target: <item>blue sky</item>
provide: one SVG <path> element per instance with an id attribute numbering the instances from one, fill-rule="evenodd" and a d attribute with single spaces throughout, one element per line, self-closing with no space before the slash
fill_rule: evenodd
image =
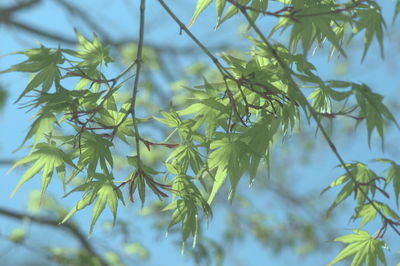
<path id="1" fill-rule="evenodd" d="M 372 46 L 365 62 L 361 65 L 361 52 L 358 48 L 352 50 L 347 60 L 333 60 L 327 65 L 325 53 L 321 51 L 310 59 L 317 67 L 319 75 L 327 79 L 339 78 L 350 81 L 366 83 L 384 96 L 389 101 L 398 96 L 400 69 L 399 61 L 400 49 L 398 44 L 400 36 L 395 31 L 385 43 L 386 61 L 381 61 L 377 44 Z M 0 84 L 8 90 L 10 98 L 0 118 L 2 127 L 0 143 L 0 158 L 19 158 L 25 154 L 27 150 L 12 154 L 13 150 L 19 146 L 29 127 L 33 113 L 26 113 L 12 103 L 23 89 L 27 77 L 22 74 L 12 74 L 0 77 Z M 107 0 L 71 1 L 90 11 L 92 17 L 101 20 L 101 27 L 111 33 L 112 37 L 119 39 L 136 36 L 138 25 L 138 1 L 114 1 L 111 6 Z M 333 253 L 328 258 L 320 255 L 301 258 L 288 251 L 276 257 L 273 252 L 265 249 L 250 239 L 246 239 L 243 244 L 234 246 L 227 250 L 227 265 L 321 265 L 333 259 L 338 246 L 331 244 Z M 392 145 L 399 142 L 399 132 L 392 129 L 388 132 L 386 152 L 382 154 L 378 138 L 374 138 L 371 151 L 368 147 L 363 123 L 356 132 L 347 137 L 347 133 L 335 132 L 335 143 L 346 160 L 356 160 L 366 162 L 370 159 L 383 156 L 395 159 L 400 158 L 398 145 Z M 297 174 L 306 181 L 298 189 L 307 191 L 309 186 L 321 189 L 330 183 L 341 172 L 333 168 L 338 163 L 321 138 L 317 137 L 315 141 L 319 146 L 310 156 L 311 165 L 305 166 L 296 162 L 290 171 Z M 171 245 L 173 238 L 155 240 L 157 234 L 151 231 L 147 218 L 138 217 L 135 213 L 139 210 L 139 206 L 132 206 L 125 210 L 120 209 L 122 217 L 127 218 L 134 216 L 134 224 L 138 231 L 138 236 L 148 248 L 156 250 L 149 265 L 189 265 L 190 261 L 181 256 L 176 245 Z M 40 8 L 22 13 L 18 19 L 46 28 L 63 35 L 74 37 L 73 27 L 76 27 L 87 36 L 91 36 L 92 28 L 83 28 L 78 19 L 66 17 L 52 1 L 44 1 Z M 159 7 L 155 1 L 148 1 L 147 9 L 149 10 L 147 25 L 149 30 L 145 41 L 162 45 L 166 43 L 177 46 L 190 44 L 190 40 L 184 35 L 179 35 L 179 30 Z M 214 7 L 210 7 L 199 19 L 192 29 L 199 38 L 210 46 L 228 42 L 239 42 L 241 39 L 237 32 L 238 23 L 237 19 L 223 25 L 219 31 L 212 31 L 215 19 Z M 13 199 L 8 198 L 24 170 L 17 170 L 5 176 L 8 167 L 0 167 L 3 179 L 0 191 L 0 205 L 8 208 L 21 209 L 27 204 L 29 191 L 40 187 L 40 179 L 36 179 L 23 186 Z M 31 36 L 14 29 L 0 27 L 1 44 L 0 55 L 36 46 L 38 41 L 47 46 L 57 47 L 57 43 Z M 179 0 L 180 5 L 168 1 L 183 21 L 189 22 L 195 4 Z M 207 228 L 207 235 L 218 235 L 224 227 L 224 210 L 217 213 Z M 21 60 L 22 56 L 0 56 L 0 70 L 4 69 Z M 349 232 L 345 230 L 354 227 L 347 220 L 348 210 L 339 217 L 337 225 L 343 229 L 343 235 Z M 76 217 L 84 227 L 88 229 L 91 209 L 79 213 Z M 301 140 L 294 136 L 286 142 L 293 153 L 294 158 L 302 153 L 296 150 L 296 142 Z M 0 218 L 1 233 L 6 233 L 9 228 L 15 227 L 15 223 Z M 59 197 L 61 191 L 59 182 L 53 182 L 48 190 Z M 71 207 L 80 198 L 72 196 L 66 199 L 57 198 Z M 347 73 L 337 76 L 337 63 L 348 69 Z M 384 14 L 391 18 L 392 12 L 389 3 L 385 2 Z M 63 235 L 55 237 L 52 241 L 63 241 Z M 393 31 L 390 18 L 388 21 L 388 31 Z M 392 110 L 399 120 L 399 110 Z M 396 250 L 393 245 L 391 259 Z M 39 235 L 47 231 L 37 231 Z M 15 1 L 3 1 L 8 4 Z M 208 58 L 202 58 L 208 64 Z M 245 181 L 240 184 L 246 187 Z M 283 152 L 280 157 L 285 158 Z M 394 243 L 393 238 L 388 241 Z M 93 238 L 97 237 L 95 231 Z"/>

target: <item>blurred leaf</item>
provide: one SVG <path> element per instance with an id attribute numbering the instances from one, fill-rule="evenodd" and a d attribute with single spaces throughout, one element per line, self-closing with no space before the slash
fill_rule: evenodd
<path id="1" fill-rule="evenodd" d="M 20 244 L 24 242 L 26 238 L 26 231 L 25 229 L 17 228 L 15 229 L 13 229 L 10 234 L 9 239 L 13 242 L 17 244 Z"/>

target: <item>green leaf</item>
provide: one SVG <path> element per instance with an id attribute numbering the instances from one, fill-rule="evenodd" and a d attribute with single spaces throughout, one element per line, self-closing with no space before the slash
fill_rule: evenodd
<path id="1" fill-rule="evenodd" d="M 386 120 L 393 123 L 398 126 L 396 119 L 383 102 L 383 97 L 379 94 L 373 92 L 367 85 L 363 84 L 359 85 L 357 84 L 353 84 L 352 89 L 356 96 L 357 102 L 361 110 L 359 116 L 361 117 L 365 117 L 367 125 L 368 137 L 368 143 L 370 147 L 371 134 L 376 128 L 381 139 L 382 146 L 384 141 L 384 121 Z"/>
<path id="2" fill-rule="evenodd" d="M 268 1 L 270 0 L 253 0 L 251 4 L 251 8 L 252 8 L 249 13 L 249 15 L 252 21 L 255 22 L 260 14 L 260 11 L 266 11 L 268 7 Z"/>
<path id="3" fill-rule="evenodd" d="M 346 199 L 353 193 L 354 187 L 354 183 L 352 182 L 348 182 L 342 189 L 338 195 L 335 200 L 329 208 L 327 212 L 327 214 L 330 214 L 333 209 L 335 208 L 342 202 Z"/>
<path id="4" fill-rule="evenodd" d="M 332 105 L 331 100 L 328 94 L 327 89 L 322 86 L 321 87 L 317 89 L 313 92 L 311 94 L 308 98 L 313 99 L 312 106 L 317 112 L 324 113 L 331 113 L 332 111 Z"/>
<path id="5" fill-rule="evenodd" d="M 226 5 L 226 0 L 216 0 L 216 4 L 217 16 L 219 20 L 221 16 Z"/>
<path id="6" fill-rule="evenodd" d="M 73 56 L 83 59 L 79 64 L 80 67 L 84 67 L 95 68 L 99 65 L 104 64 L 106 65 L 114 60 L 109 56 L 109 49 L 104 47 L 101 42 L 97 35 L 94 32 L 94 38 L 92 42 L 82 35 L 79 31 L 75 29 L 76 34 L 79 41 L 78 52 L 72 52 Z"/>
<path id="7" fill-rule="evenodd" d="M 389 217 L 398 222 L 400 222 L 400 218 L 398 214 L 386 204 L 382 203 L 381 206 L 383 213 L 388 217 Z"/>
<path id="8" fill-rule="evenodd" d="M 96 194 L 93 190 L 92 192 L 86 193 L 83 197 L 75 206 L 64 218 L 61 222 L 61 224 L 66 222 L 73 214 L 82 209 L 83 209 L 93 203 L 96 197 Z"/>
<path id="9" fill-rule="evenodd" d="M 384 56 L 383 33 L 383 29 L 386 25 L 384 19 L 382 15 L 380 6 L 376 2 L 372 2 L 361 6 L 362 8 L 358 9 L 357 14 L 358 21 L 356 21 L 356 26 L 353 30 L 353 35 L 354 35 L 361 31 L 365 29 L 364 42 L 364 49 L 362 58 L 362 62 L 365 58 L 374 37 L 376 37 L 378 41 L 380 48 L 382 58 Z"/>
<path id="10" fill-rule="evenodd" d="M 94 179 L 80 186 L 79 186 L 69 193 L 83 190 L 85 193 L 83 197 L 69 213 L 64 218 L 61 223 L 65 222 L 76 212 L 92 204 L 96 200 L 93 210 L 92 215 L 92 219 L 90 229 L 91 234 L 97 221 L 102 212 L 103 212 L 107 203 L 113 215 L 114 224 L 115 224 L 118 206 L 118 201 L 122 201 L 124 203 L 121 191 L 113 183 L 113 176 L 111 175 L 100 174 L 96 173 L 94 176 Z"/>
<path id="11" fill-rule="evenodd" d="M 400 12 L 400 0 L 397 0 L 396 3 L 396 5 L 394 11 L 394 12 L 392 21 L 393 25 L 397 17 Z"/>
<path id="12" fill-rule="evenodd" d="M 14 190 L 11 195 L 12 198 L 18 190 L 24 183 L 28 181 L 32 178 L 38 173 L 42 170 L 42 198 L 52 178 L 55 167 L 58 173 L 61 173 L 63 179 L 63 169 L 65 169 L 65 162 L 71 166 L 75 166 L 72 161 L 63 151 L 58 148 L 53 144 L 40 143 L 35 146 L 36 150 L 31 154 L 24 158 L 16 162 L 10 170 L 22 165 L 35 161 L 35 162 L 24 174 Z"/>
<path id="13" fill-rule="evenodd" d="M 183 244 L 187 239 L 191 234 L 193 237 L 193 246 L 195 246 L 199 228 L 198 208 L 201 208 L 204 214 L 207 218 L 212 215 L 211 209 L 210 207 L 202 196 L 200 192 L 192 181 L 190 177 L 184 174 L 179 174 L 174 180 L 172 188 L 174 192 L 182 198 L 174 201 L 165 207 L 162 211 L 175 210 L 172 215 L 172 219 L 168 227 L 168 230 L 173 226 L 181 222 L 182 224 L 182 238 Z"/>
<path id="14" fill-rule="evenodd" d="M 340 242 L 348 244 L 336 257 L 333 261 L 332 261 L 327 265 L 332 265 L 344 260 L 354 255 L 354 258 L 351 265 L 354 266 L 362 266 L 365 262 L 368 265 L 377 265 L 378 258 L 385 265 L 387 265 L 386 260 L 383 253 L 383 248 L 387 247 L 386 243 L 383 241 L 370 236 L 368 232 L 361 230 L 353 230 L 354 234 L 351 234 L 337 238 L 334 241 Z M 377 253 L 381 255 L 376 256 Z"/>
<path id="15" fill-rule="evenodd" d="M 133 127 L 134 123 L 131 117 L 126 118 L 126 114 L 130 112 L 130 101 L 123 104 L 119 110 L 116 105 L 115 100 L 113 96 L 110 96 L 106 102 L 106 108 L 102 109 L 99 113 L 100 117 L 96 118 L 96 122 L 100 123 L 101 125 L 106 126 L 110 128 L 116 128 L 118 125 L 118 130 L 116 130 L 115 136 L 116 136 L 126 143 L 129 144 L 127 137 L 133 137 L 134 135 Z M 137 120 L 136 122 L 138 123 L 141 121 Z M 125 118 L 123 122 L 122 121 Z"/>
<path id="16" fill-rule="evenodd" d="M 221 24 L 227 20 L 232 17 L 239 12 L 239 10 L 235 5 L 231 5 L 228 9 L 224 16 L 219 20 L 217 22 L 216 28 L 218 28 Z M 238 0 L 237 2 L 241 5 L 245 6 L 246 5 L 251 1 L 249 0 Z"/>
<path id="17" fill-rule="evenodd" d="M 345 183 L 352 178 L 350 177 L 352 176 L 347 175 L 343 175 L 341 176 L 337 179 L 334 181 L 319 194 L 321 195 L 325 193 L 325 192 L 331 188 L 341 185 Z"/>
<path id="18" fill-rule="evenodd" d="M 153 118 L 170 127 L 178 127 L 180 126 L 182 122 L 179 116 L 172 114 L 174 113 L 170 113 L 163 111 L 161 111 L 161 113 L 164 117 L 164 119 L 158 118 L 153 116 Z"/>
<path id="19" fill-rule="evenodd" d="M 363 205 L 357 213 L 355 217 L 355 218 L 362 217 L 362 221 L 360 227 L 362 227 L 371 221 L 372 221 L 376 218 L 377 212 L 377 211 L 373 205 L 371 204 L 365 204 L 367 205 Z M 374 200 L 374 205 L 378 207 L 379 209 L 380 205 L 380 204 L 375 201 Z"/>
<path id="20" fill-rule="evenodd" d="M 197 0 L 197 2 L 196 9 L 189 25 L 190 28 L 195 22 L 200 14 L 210 5 L 213 0 Z"/>
<path id="21" fill-rule="evenodd" d="M 12 230 L 9 237 L 9 240 L 17 244 L 20 244 L 24 242 L 27 236 L 27 233 L 25 229 L 20 228 L 16 228 Z"/>
<path id="22" fill-rule="evenodd" d="M 53 49 L 47 48 L 42 45 L 40 46 L 42 47 L 19 52 L 16 54 L 22 54 L 28 57 L 28 59 L 21 63 L 13 66 L 9 69 L 0 72 L 0 74 L 10 72 L 25 72 L 36 73 L 28 84 L 24 90 L 20 95 L 15 102 L 19 102 L 27 93 L 33 90 L 42 85 L 42 92 L 47 92 L 51 87 L 55 83 L 59 82 L 61 75 L 57 65 L 64 63 L 64 58 L 62 54 L 60 49 Z"/>
<path id="23" fill-rule="evenodd" d="M 94 175 L 99 164 L 104 174 L 108 174 L 109 170 L 108 168 L 113 166 L 113 160 L 110 148 L 112 146 L 112 142 L 106 139 L 99 135 L 93 133 L 85 132 L 77 137 L 78 147 L 76 151 L 76 156 L 78 156 L 79 154 L 78 169 L 70 176 L 69 181 L 73 178 L 82 170 L 87 166 L 87 172 L 89 177 Z"/>
<path id="24" fill-rule="evenodd" d="M 105 207 L 105 206 L 107 202 L 113 215 L 113 223 L 115 224 L 117 212 L 118 204 L 118 199 L 121 199 L 121 195 L 118 195 L 118 191 L 115 186 L 111 183 L 107 183 L 103 185 L 102 185 L 100 189 L 98 190 L 97 195 L 97 200 L 93 210 L 92 219 L 90 230 L 91 233 L 98 218 L 103 211 Z"/>
<path id="25" fill-rule="evenodd" d="M 30 128 L 27 134 L 19 148 L 16 149 L 18 150 L 23 147 L 23 146 L 26 142 L 28 140 L 34 136 L 34 139 L 33 146 L 37 144 L 40 141 L 44 139 L 53 132 L 53 125 L 58 122 L 57 121 L 56 117 L 51 113 L 44 113 L 38 117 L 33 123 Z"/>
<path id="26" fill-rule="evenodd" d="M 377 187 L 376 183 L 379 179 L 377 175 L 364 164 L 359 162 L 345 165 L 349 172 L 346 173 L 333 182 L 328 187 L 324 189 L 321 193 L 322 194 L 332 187 L 338 186 L 346 183 L 338 195 L 333 203 L 328 210 L 328 214 L 343 201 L 346 199 L 354 192 L 359 207 L 363 205 L 367 199 L 367 195 L 370 193 L 374 196 Z M 361 189 L 364 192 L 360 192 Z M 343 168 L 345 166 L 340 166 Z"/>
<path id="27" fill-rule="evenodd" d="M 177 208 L 178 208 L 178 206 L 179 200 L 175 200 L 177 201 L 174 201 L 169 204 L 162 209 L 162 211 L 166 211 L 173 210 Z"/>
<path id="28" fill-rule="evenodd" d="M 245 131 L 241 138 L 248 146 L 249 151 L 249 158 L 250 162 L 249 167 L 250 180 L 250 184 L 252 184 L 258 172 L 259 165 L 262 159 L 268 160 L 269 152 L 273 142 L 273 137 L 277 132 L 279 128 L 279 120 L 270 115 L 259 120 L 256 124 L 249 128 Z"/>
<path id="29" fill-rule="evenodd" d="M 338 195 L 336 199 L 327 212 L 329 213 L 337 206 L 354 192 L 359 206 L 363 205 L 367 199 L 366 196 L 370 193 L 374 196 L 376 189 L 376 182 L 379 180 L 375 172 L 369 169 L 367 165 L 359 162 L 355 162 L 357 163 L 345 164 L 349 172 L 348 174 L 347 172 L 332 183 L 328 187 L 323 190 L 321 194 L 328 190 L 329 188 L 337 186 L 342 184 L 346 184 Z M 356 187 L 356 182 L 359 184 Z M 359 191 L 362 189 L 363 193 Z M 340 166 L 343 168 L 345 166 Z"/>
<path id="30" fill-rule="evenodd" d="M 140 199 L 142 204 L 142 208 L 143 208 L 145 200 L 145 189 L 146 189 L 144 177 L 142 176 L 138 176 L 136 181 L 137 181 L 138 190 Z"/>
<path id="31" fill-rule="evenodd" d="M 390 166 L 387 170 L 386 179 L 386 185 L 390 183 L 392 183 L 395 194 L 396 200 L 396 204 L 397 208 L 399 204 L 400 186 L 400 165 L 398 165 L 395 161 L 381 158 L 382 159 L 376 159 L 376 161 L 377 161 L 390 164 Z"/>
<path id="32" fill-rule="evenodd" d="M 249 149 L 245 143 L 239 140 L 235 141 L 229 138 L 222 138 L 224 139 L 213 141 L 209 147 L 214 150 L 209 156 L 208 163 L 210 170 L 217 169 L 214 182 L 213 187 L 208 200 L 208 202 L 210 205 L 218 191 L 222 186 L 225 182 L 226 179 L 229 175 L 231 186 L 231 190 L 229 198 L 232 199 L 235 193 L 237 184 L 244 173 L 249 167 L 249 158 L 248 153 Z"/>
<path id="33" fill-rule="evenodd" d="M 218 99 L 213 98 L 209 98 L 200 101 L 191 105 L 185 109 L 179 111 L 178 114 L 181 115 L 196 114 L 194 119 L 196 123 L 192 129 L 195 130 L 205 123 L 206 127 L 206 132 L 205 136 L 210 139 L 218 127 L 218 120 L 223 117 L 228 117 L 230 108 L 221 103 L 222 101 Z"/>
<path id="34" fill-rule="evenodd" d="M 166 161 L 170 161 L 174 166 L 179 168 L 180 169 L 182 173 L 186 173 L 188 169 L 189 165 L 190 165 L 194 173 L 197 174 L 200 170 L 200 169 L 203 164 L 203 162 L 196 148 L 191 145 L 181 145 L 173 151 L 167 159 Z"/>
<path id="35" fill-rule="evenodd" d="M 341 42 L 336 34 L 332 29 L 331 23 L 332 24 L 331 20 L 327 20 L 323 17 L 321 17 L 317 16 L 313 18 L 313 25 L 319 29 L 321 33 L 322 34 L 329 40 L 336 49 L 338 49 L 343 56 L 347 56 L 345 52 L 341 46 Z"/>
<path id="36" fill-rule="evenodd" d="M 142 170 L 148 174 L 152 175 L 156 175 L 162 173 L 145 164 L 144 163 L 143 161 L 140 161 L 140 165 Z M 138 157 L 136 156 L 127 156 L 128 164 L 134 166 L 137 170 L 138 166 Z"/>

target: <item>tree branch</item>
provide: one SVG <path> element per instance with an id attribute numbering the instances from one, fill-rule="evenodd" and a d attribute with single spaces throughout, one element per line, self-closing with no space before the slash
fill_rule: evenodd
<path id="1" fill-rule="evenodd" d="M 14 164 L 17 160 L 11 159 L 0 159 L 0 165 L 10 165 Z"/>
<path id="2" fill-rule="evenodd" d="M 59 229 L 63 229 L 67 231 L 76 238 L 87 251 L 89 253 L 99 259 L 102 266 L 110 266 L 100 255 L 99 256 L 92 246 L 85 235 L 74 225 L 72 223 L 68 223 L 60 224 L 58 220 L 48 219 L 49 218 L 38 217 L 31 215 L 14 211 L 8 210 L 0 207 L 0 215 L 7 216 L 7 217 L 19 220 L 29 219 L 32 222 L 39 224 L 47 225 Z"/>
<path id="3" fill-rule="evenodd" d="M 9 18 L 0 14 L 0 22 L 6 25 L 13 26 L 20 29 L 35 35 L 46 38 L 46 39 L 61 43 L 68 45 L 76 45 L 77 43 L 76 38 L 72 37 L 65 37 L 56 33 L 45 30 L 34 26 L 30 26 L 29 23 L 25 23 Z M 175 46 L 170 46 L 163 44 L 162 45 L 154 43 L 147 43 L 146 47 L 153 49 L 158 53 L 171 54 L 175 56 L 178 55 L 193 55 L 201 53 L 196 47 L 190 46 L 177 47 Z M 138 40 L 134 39 L 126 38 L 127 39 L 111 40 L 105 40 L 104 43 L 105 45 L 120 46 L 131 43 L 138 43 Z M 208 49 L 211 51 L 221 51 L 227 47 L 231 47 L 231 44 L 225 43 L 226 44 L 216 45 Z"/>
<path id="4" fill-rule="evenodd" d="M 0 17 L 9 17 L 11 14 L 24 9 L 30 8 L 41 2 L 41 0 L 30 0 L 28 1 L 20 2 L 14 5 L 8 7 L 0 8 Z"/>

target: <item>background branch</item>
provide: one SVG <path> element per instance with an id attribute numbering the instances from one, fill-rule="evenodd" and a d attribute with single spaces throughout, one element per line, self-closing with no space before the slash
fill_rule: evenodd
<path id="1" fill-rule="evenodd" d="M 62 229 L 70 233 L 74 238 L 78 240 L 83 247 L 87 250 L 87 252 L 99 259 L 100 263 L 104 266 L 108 266 L 109 264 L 96 252 L 94 248 L 90 243 L 85 235 L 80 231 L 78 227 L 77 227 L 71 223 L 66 223 L 60 224 L 60 221 L 52 219 L 42 217 L 38 217 L 24 213 L 8 210 L 4 208 L 0 208 L 0 215 L 6 216 L 6 217 L 14 219 L 21 220 L 29 219 L 29 221 L 39 224 L 45 225 L 53 227 L 57 229 Z"/>

